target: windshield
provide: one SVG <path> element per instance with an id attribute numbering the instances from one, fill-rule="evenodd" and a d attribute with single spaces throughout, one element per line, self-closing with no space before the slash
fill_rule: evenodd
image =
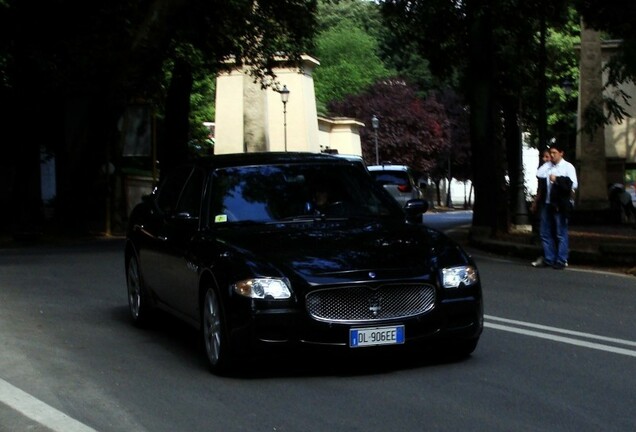
<path id="1" fill-rule="evenodd" d="M 376 186 L 365 170 L 354 165 L 333 164 L 311 164 L 305 165 L 292 164 L 225 168 L 215 171 L 213 178 L 210 213 L 213 224 L 251 221 L 256 222 L 276 222 L 318 217 L 353 218 L 367 218 L 392 216 L 405 217 L 389 196 Z"/>

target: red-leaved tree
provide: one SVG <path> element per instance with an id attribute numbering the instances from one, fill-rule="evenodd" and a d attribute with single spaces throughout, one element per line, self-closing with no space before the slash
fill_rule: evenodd
<path id="1" fill-rule="evenodd" d="M 449 123 L 443 106 L 433 97 L 422 99 L 417 96 L 414 88 L 401 79 L 387 79 L 376 83 L 362 94 L 350 96 L 340 102 L 333 102 L 328 105 L 330 113 L 335 116 L 353 117 L 365 123 L 365 127 L 360 131 L 363 158 L 368 165 L 375 164 L 375 132 L 370 121 L 375 114 L 379 120 L 379 127 L 377 131 L 377 137 L 380 162 L 408 165 L 426 176 L 433 173 L 441 158 L 450 152 L 450 136 Z"/>

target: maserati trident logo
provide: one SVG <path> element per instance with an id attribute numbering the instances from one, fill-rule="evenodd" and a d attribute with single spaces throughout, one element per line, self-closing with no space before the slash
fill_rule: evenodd
<path id="1" fill-rule="evenodd" d="M 381 297 L 377 295 L 373 295 L 369 300 L 369 310 L 374 317 L 377 317 L 379 313 L 380 313 L 382 309 L 381 304 L 382 297 Z"/>

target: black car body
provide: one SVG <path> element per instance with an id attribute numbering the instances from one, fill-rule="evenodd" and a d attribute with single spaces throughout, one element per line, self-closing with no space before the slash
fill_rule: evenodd
<path id="1" fill-rule="evenodd" d="M 156 191 L 134 209 L 129 220 L 125 255 L 130 310 L 135 323 L 144 323 L 153 307 L 164 309 L 201 329 L 207 358 L 212 370 L 219 372 L 231 366 L 236 356 L 267 346 L 310 345 L 372 350 L 379 345 L 391 350 L 423 342 L 442 342 L 445 348 L 467 356 L 475 349 L 483 326 L 482 295 L 478 272 L 470 256 L 443 234 L 420 224 L 427 204 L 415 199 L 402 208 L 373 180 L 362 164 L 329 155 L 298 153 L 255 153 L 212 156 L 183 166 L 169 174 Z"/>

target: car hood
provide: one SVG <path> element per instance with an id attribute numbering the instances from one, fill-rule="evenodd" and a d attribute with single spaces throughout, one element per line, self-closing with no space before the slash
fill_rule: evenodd
<path id="1" fill-rule="evenodd" d="M 430 274 L 432 268 L 438 268 L 440 260 L 462 262 L 461 252 L 441 233 L 421 225 L 410 225 L 392 222 L 386 223 L 377 222 L 369 223 L 314 221 L 315 222 L 270 225 L 224 230 L 217 234 L 217 239 L 236 254 L 242 255 L 242 261 L 253 263 L 257 273 L 267 273 L 272 266 L 278 273 L 288 276 L 297 275 L 309 282 L 321 283 L 343 281 L 375 279 L 420 279 Z"/>

